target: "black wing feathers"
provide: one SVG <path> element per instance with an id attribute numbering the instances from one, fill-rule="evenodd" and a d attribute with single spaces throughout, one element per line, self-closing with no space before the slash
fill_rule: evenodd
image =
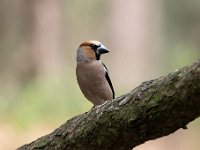
<path id="1" fill-rule="evenodd" d="M 102 63 L 105 68 L 106 72 L 105 70 L 105 76 L 107 80 L 107 82 L 108 82 L 113 94 L 113 100 L 115 97 L 115 92 L 111 81 L 108 73 L 108 70 L 104 63 Z"/>

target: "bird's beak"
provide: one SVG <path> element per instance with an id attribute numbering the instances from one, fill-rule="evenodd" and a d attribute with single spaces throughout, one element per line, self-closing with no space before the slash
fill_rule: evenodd
<path id="1" fill-rule="evenodd" d="M 109 51 L 105 46 L 101 44 L 101 46 L 97 48 L 97 54 L 100 55 L 106 53 L 110 52 Z"/>

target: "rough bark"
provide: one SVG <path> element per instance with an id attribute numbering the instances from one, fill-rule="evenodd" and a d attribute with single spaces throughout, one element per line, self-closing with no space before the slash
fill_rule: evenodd
<path id="1" fill-rule="evenodd" d="M 89 111 L 83 114 L 73 117 L 64 124 L 51 133 L 19 148 L 17 150 L 37 149 L 82 150 L 106 150 L 110 149 L 119 150 L 130 150 L 134 147 L 143 143 L 146 141 L 158 138 L 172 133 L 180 128 L 184 128 L 188 123 L 200 116 L 200 59 L 190 66 L 185 67 L 170 74 L 164 77 L 142 83 L 142 84 L 129 93 L 114 100 L 93 108 Z"/>

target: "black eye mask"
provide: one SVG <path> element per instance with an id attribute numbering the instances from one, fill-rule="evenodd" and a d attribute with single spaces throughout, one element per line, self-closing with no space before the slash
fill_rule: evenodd
<path id="1" fill-rule="evenodd" d="M 90 46 L 96 53 L 97 48 L 101 46 L 99 45 L 100 46 L 93 44 L 91 44 Z"/>

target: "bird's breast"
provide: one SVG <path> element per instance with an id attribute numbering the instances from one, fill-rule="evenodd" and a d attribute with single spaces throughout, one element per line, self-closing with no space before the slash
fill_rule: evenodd
<path id="1" fill-rule="evenodd" d="M 104 68 L 101 63 L 100 64 L 97 60 L 97 62 L 89 63 L 78 63 L 77 66 L 76 70 L 77 78 L 78 82 L 81 82 L 81 87 L 82 85 L 84 86 L 88 85 L 89 86 L 88 88 L 92 86 L 92 85 L 96 85 L 97 83 L 97 85 L 102 82 L 105 82 L 105 72 Z"/>
<path id="2" fill-rule="evenodd" d="M 96 62 L 87 63 L 83 63 L 81 62 L 77 63 L 76 74 L 78 83 L 82 92 L 88 100 L 89 100 L 95 104 L 97 104 L 99 100 L 100 102 L 98 103 L 102 103 L 102 101 L 110 100 L 112 99 L 112 92 L 108 83 L 105 77 L 105 69 L 101 62 L 99 61 L 94 61 Z"/>

